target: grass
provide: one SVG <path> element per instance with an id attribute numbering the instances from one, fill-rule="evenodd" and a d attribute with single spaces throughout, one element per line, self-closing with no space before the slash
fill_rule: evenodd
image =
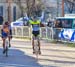
<path id="1" fill-rule="evenodd" d="M 75 47 L 75 43 L 68 43 L 67 46 L 71 47 Z"/>
<path id="2" fill-rule="evenodd" d="M 50 43 L 58 44 L 57 43 L 70 47 L 75 47 L 75 43 L 64 42 L 58 41 L 54 41 Z"/>

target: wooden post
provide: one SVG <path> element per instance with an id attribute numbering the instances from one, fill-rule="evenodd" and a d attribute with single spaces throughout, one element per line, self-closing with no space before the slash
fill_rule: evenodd
<path id="1" fill-rule="evenodd" d="M 7 0 L 8 8 L 8 20 L 10 24 L 11 22 L 11 6 L 12 0 Z"/>
<path id="2" fill-rule="evenodd" d="M 57 0 L 57 18 L 59 15 L 59 0 Z"/>
<path id="3" fill-rule="evenodd" d="M 64 17 L 64 0 L 62 0 L 62 17 Z"/>

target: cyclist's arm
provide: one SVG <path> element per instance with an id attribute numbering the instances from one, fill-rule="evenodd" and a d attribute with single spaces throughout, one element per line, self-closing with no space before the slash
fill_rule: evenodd
<path id="1" fill-rule="evenodd" d="M 39 20 L 41 23 L 44 19 L 44 12 L 42 12 L 42 14 L 40 18 L 39 19 Z"/>
<path id="2" fill-rule="evenodd" d="M 26 18 L 27 22 L 27 23 L 32 24 L 33 21 L 28 17 Z"/>
<path id="3" fill-rule="evenodd" d="M 32 24 L 34 22 L 31 20 L 29 20 L 29 23 Z"/>

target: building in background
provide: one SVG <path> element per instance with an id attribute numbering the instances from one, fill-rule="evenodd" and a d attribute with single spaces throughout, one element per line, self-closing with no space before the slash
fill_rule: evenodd
<path id="1" fill-rule="evenodd" d="M 62 7 L 61 4 L 62 4 L 62 0 L 42 0 L 43 4 L 44 2 L 45 10 L 45 14 L 47 19 L 48 17 L 52 19 L 53 18 L 58 17 L 56 16 L 61 16 L 62 12 L 61 14 L 62 10 L 61 12 Z"/>
<path id="2" fill-rule="evenodd" d="M 56 16 L 61 16 L 62 14 L 62 0 L 41 0 L 43 4 L 44 8 L 45 15 L 45 19 L 49 18 L 53 19 L 52 18 L 58 17 Z M 25 13 L 26 7 L 26 0 L 12 0 L 11 7 L 11 21 L 14 21 L 19 18 L 23 15 L 25 16 L 26 12 Z M 5 21 L 9 20 L 8 19 L 8 5 L 7 0 L 0 0 L 0 16 L 3 16 Z M 67 10 L 68 6 L 67 8 L 66 3 L 64 3 L 64 9 L 65 13 L 68 13 L 68 8 Z M 75 13 L 75 10 L 72 12 Z M 9 0 L 9 1 L 10 1 L 11 0 Z M 32 1 L 33 0 L 31 0 L 31 1 Z M 37 3 L 38 3 L 38 2 L 37 1 Z M 75 8 L 75 7 L 74 6 L 74 8 Z"/>
<path id="3" fill-rule="evenodd" d="M 57 17 L 62 16 L 62 12 L 64 11 L 64 14 L 72 14 L 70 13 L 75 14 L 75 0 L 42 0 L 43 4 L 44 2 L 45 8 L 45 12 L 48 18 L 50 15 L 50 18 L 53 18 Z M 64 1 L 63 5 L 65 6 L 62 8 L 62 2 Z"/>
<path id="4" fill-rule="evenodd" d="M 20 5 L 18 1 L 19 0 L 12 0 L 12 2 L 10 6 L 11 8 L 10 7 L 11 13 L 10 11 L 11 15 L 11 21 L 15 21 L 17 19 L 21 17 L 21 12 Z M 4 17 L 4 21 L 7 21 L 8 19 L 8 5 L 7 0 L 0 0 L 0 16 L 3 16 Z M 20 0 L 23 2 L 21 2 L 24 7 L 25 5 L 25 0 Z M 10 1 L 11 0 L 9 0 L 9 1 Z"/>

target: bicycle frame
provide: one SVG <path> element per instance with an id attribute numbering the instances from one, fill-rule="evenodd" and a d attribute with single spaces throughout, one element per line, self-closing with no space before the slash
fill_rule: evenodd
<path id="1" fill-rule="evenodd" d="M 38 61 L 39 48 L 38 45 L 38 39 L 39 41 L 38 37 L 34 37 L 34 46 L 35 54 Z"/>
<path id="2" fill-rule="evenodd" d="M 8 52 L 9 42 L 8 36 L 5 41 L 5 50 L 6 58 L 8 56 Z"/>

